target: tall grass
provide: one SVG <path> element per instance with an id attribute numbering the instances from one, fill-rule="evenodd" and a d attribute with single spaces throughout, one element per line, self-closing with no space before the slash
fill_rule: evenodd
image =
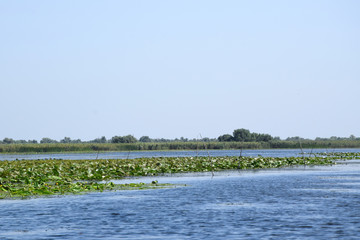
<path id="1" fill-rule="evenodd" d="M 290 148 L 300 148 L 299 142 L 295 141 L 278 141 L 274 140 L 269 142 L 153 142 L 143 143 L 139 142 L 135 143 L 58 143 L 36 144 L 0 144 L 0 153 L 39 153 L 62 152 L 86 152 L 109 151 L 130 151 L 175 150 L 202 150 L 211 149 L 215 150 L 228 149 L 267 149 Z M 326 141 L 304 140 L 301 143 L 303 148 L 360 148 L 360 140 L 332 140 Z"/>
<path id="2" fill-rule="evenodd" d="M 0 145 L 0 153 L 38 153 L 61 152 L 78 152 L 111 151 L 132 151 L 141 150 L 145 151 L 158 150 L 194 150 L 198 149 L 202 150 L 207 149 L 238 149 L 242 148 L 249 149 L 255 149 L 264 148 L 264 145 L 260 143 L 250 142 L 245 143 L 235 142 L 205 142 L 201 143 L 197 142 L 184 142 L 144 143 L 137 142 L 139 143 L 60 143 L 38 144 L 4 144 Z"/>
<path id="3" fill-rule="evenodd" d="M 358 140 L 319 140 L 321 141 L 313 140 L 301 140 L 302 149 L 303 148 L 360 148 L 360 141 Z M 270 142 L 270 148 L 300 148 L 300 142 L 298 141 L 276 141 L 274 140 Z"/>

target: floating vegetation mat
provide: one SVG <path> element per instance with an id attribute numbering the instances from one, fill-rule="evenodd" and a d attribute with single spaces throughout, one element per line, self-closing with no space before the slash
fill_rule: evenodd
<path id="1" fill-rule="evenodd" d="M 24 198 L 48 195 L 58 195 L 82 193 L 98 191 L 102 191 L 140 189 L 147 189 L 163 187 L 171 187 L 171 184 L 160 184 L 156 181 L 149 184 L 140 183 L 122 184 L 115 184 L 110 180 L 120 179 L 133 176 L 153 176 L 165 173 L 196 172 L 208 172 L 235 169 L 251 169 L 278 168 L 299 165 L 324 165 L 335 164 L 335 160 L 344 159 L 360 159 L 359 153 L 336 153 L 336 155 L 329 154 L 325 154 L 313 156 L 289 157 L 280 158 L 258 156 L 258 157 L 169 157 L 150 158 L 101 160 L 58 160 L 54 159 L 46 160 L 28 160 L 0 161 L 0 198 Z"/>

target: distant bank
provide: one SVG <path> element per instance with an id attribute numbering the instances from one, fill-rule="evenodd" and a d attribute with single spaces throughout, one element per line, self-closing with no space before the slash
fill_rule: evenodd
<path id="1" fill-rule="evenodd" d="M 28 153 L 73 152 L 91 152 L 122 151 L 131 151 L 174 150 L 207 150 L 230 149 L 282 149 L 323 148 L 327 149 L 338 148 L 360 148 L 360 140 L 306 140 L 298 141 L 276 140 L 265 142 L 220 142 L 216 141 L 206 142 L 191 142 L 149 142 L 145 143 L 141 142 L 131 143 L 38 143 L 34 144 L 30 143 L 23 144 L 19 143 L 13 144 L 0 144 L 0 153 Z"/>

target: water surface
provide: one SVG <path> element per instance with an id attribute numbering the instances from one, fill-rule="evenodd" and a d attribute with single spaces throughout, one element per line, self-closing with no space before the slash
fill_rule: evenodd
<path id="1" fill-rule="evenodd" d="M 232 171 L 216 172 L 213 177 L 211 173 L 193 174 L 179 174 L 160 177 L 149 177 L 123 180 L 119 182 L 139 181 L 146 182 L 157 180 L 162 183 L 166 182 L 184 184 L 188 186 L 165 189 L 109 192 L 25 200 L 0 200 L 0 239 L 162 239 L 360 239 L 360 161 L 349 161 L 348 163 L 331 166 L 311 167 L 296 167 L 292 168 L 250 171 Z"/>

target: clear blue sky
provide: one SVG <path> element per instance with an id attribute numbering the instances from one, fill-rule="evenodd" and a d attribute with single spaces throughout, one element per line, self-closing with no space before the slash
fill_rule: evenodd
<path id="1" fill-rule="evenodd" d="M 66 0 L 56 1 L 8 1 L 0 1 L 0 139 L 7 137 L 15 139 L 38 139 L 48 137 L 59 140 L 66 136 L 75 139 L 89 140 L 104 136 L 108 138 L 130 134 L 138 138 L 145 135 L 155 138 L 198 138 L 200 133 L 203 137 L 215 138 L 239 128 L 246 128 L 253 132 L 266 133 L 283 138 L 297 136 L 308 138 L 338 136 L 347 137 L 351 134 L 360 137 L 360 1 L 350 0 L 247 1 L 233 0 L 123 1 Z"/>

